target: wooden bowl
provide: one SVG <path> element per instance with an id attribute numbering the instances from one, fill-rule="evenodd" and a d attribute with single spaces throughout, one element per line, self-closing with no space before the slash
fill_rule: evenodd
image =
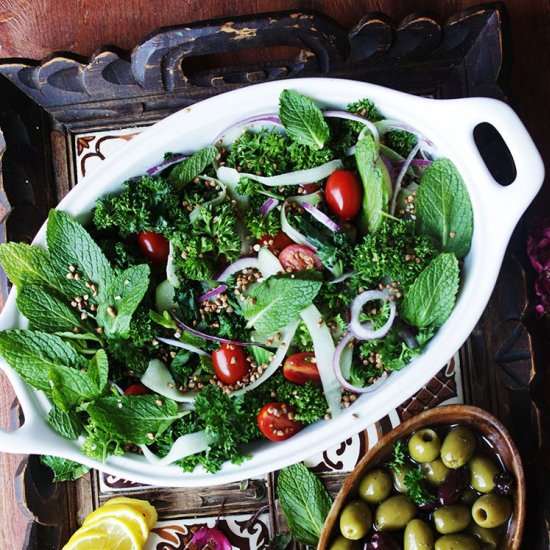
<path id="1" fill-rule="evenodd" d="M 393 445 L 397 440 L 405 438 L 421 428 L 433 426 L 446 426 L 458 424 L 470 427 L 482 437 L 498 456 L 507 471 L 513 474 L 516 482 L 515 492 L 513 496 L 514 505 L 512 518 L 502 539 L 505 543 L 502 548 L 508 550 L 519 550 L 525 519 L 525 480 L 520 456 L 511 437 L 503 425 L 493 416 L 483 409 L 467 405 L 449 405 L 428 410 L 406 421 L 386 435 L 363 457 L 345 481 L 333 504 L 323 528 L 317 550 L 327 550 L 339 529 L 338 517 L 346 502 L 357 494 L 359 482 L 367 471 L 388 459 L 392 453 Z"/>

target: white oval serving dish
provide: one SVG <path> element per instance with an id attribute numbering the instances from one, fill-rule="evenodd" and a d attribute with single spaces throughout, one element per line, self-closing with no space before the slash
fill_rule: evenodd
<path id="1" fill-rule="evenodd" d="M 250 448 L 251 458 L 239 466 L 226 463 L 218 473 L 211 474 L 199 469 L 192 473 L 185 473 L 176 465 L 160 467 L 148 463 L 142 456 L 128 454 L 122 457 L 110 457 L 105 464 L 89 458 L 81 452 L 81 441 L 69 441 L 56 434 L 43 419 L 51 406 L 42 393 L 27 386 L 2 359 L 0 364 L 12 383 L 25 415 L 25 425 L 13 432 L 0 432 L 0 451 L 29 454 L 51 454 L 65 457 L 129 480 L 160 486 L 207 486 L 232 482 L 261 475 L 309 457 L 358 433 L 399 405 L 429 381 L 463 344 L 481 316 L 493 290 L 507 245 L 516 224 L 543 184 L 544 170 L 541 158 L 526 130 L 513 110 L 502 102 L 483 98 L 436 100 L 418 97 L 366 83 L 337 79 L 310 78 L 279 81 L 256 85 L 211 98 L 170 116 L 146 130 L 111 156 L 63 199 L 58 207 L 86 222 L 98 196 L 117 191 L 125 179 L 144 173 L 146 169 L 161 161 L 165 152 L 193 152 L 211 143 L 225 128 L 254 115 L 277 111 L 280 91 L 291 88 L 314 99 L 321 106 L 345 108 L 349 103 L 366 97 L 372 100 L 386 117 L 406 122 L 422 133 L 436 145 L 439 155 L 450 158 L 457 166 L 468 188 L 474 212 L 474 229 L 472 247 L 464 263 L 462 287 L 453 313 L 428 346 L 425 353 L 399 372 L 394 372 L 378 390 L 362 396 L 336 419 L 319 422 L 306 428 L 290 439 L 280 443 L 259 442 Z M 517 177 L 511 185 L 503 187 L 493 180 L 474 143 L 473 130 L 481 122 L 489 122 L 501 133 L 516 163 Z M 0 316 L 0 329 L 26 327 L 26 319 L 17 311 L 13 289 Z M 34 240 L 34 244 L 45 245 L 45 225 Z"/>

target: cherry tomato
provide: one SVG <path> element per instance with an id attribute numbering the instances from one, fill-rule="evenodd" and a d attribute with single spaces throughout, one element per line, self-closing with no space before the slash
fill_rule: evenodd
<path id="1" fill-rule="evenodd" d="M 301 245 L 294 244 L 284 248 L 279 255 L 278 258 L 285 271 L 289 272 L 310 269 L 321 269 L 322 265 L 321 262 L 315 253 L 308 247 Z"/>
<path id="2" fill-rule="evenodd" d="M 151 393 L 151 391 L 144 385 L 140 383 L 136 383 L 129 385 L 124 391 L 124 395 L 146 395 Z"/>
<path id="3" fill-rule="evenodd" d="M 279 231 L 274 237 L 267 235 L 263 236 L 258 242 L 262 247 L 267 247 L 273 254 L 277 255 L 286 247 L 292 244 L 295 244 L 285 232 Z"/>
<path id="4" fill-rule="evenodd" d="M 272 441 L 282 441 L 289 438 L 300 430 L 302 426 L 301 422 L 294 418 L 296 410 L 293 406 L 283 403 L 274 402 L 265 405 L 258 414 L 257 419 L 258 425 L 264 436 Z"/>
<path id="5" fill-rule="evenodd" d="M 309 183 L 301 186 L 304 190 L 306 194 L 310 194 L 315 192 L 320 189 L 319 185 L 315 183 Z"/>
<path id="6" fill-rule="evenodd" d="M 321 381 L 320 375 L 317 367 L 315 354 L 310 352 L 304 352 L 289 356 L 285 361 L 283 367 L 283 374 L 286 379 L 297 384 L 304 384 L 308 381 L 316 383 L 320 383 Z"/>
<path id="7" fill-rule="evenodd" d="M 337 170 L 328 177 L 325 189 L 325 197 L 329 208 L 331 212 L 343 220 L 349 220 L 356 216 L 361 208 L 362 196 L 362 185 L 357 175 L 351 171 L 345 170 Z"/>
<path id="8" fill-rule="evenodd" d="M 226 384 L 233 384 L 243 379 L 248 373 L 250 369 L 250 365 L 246 358 L 244 350 L 239 346 L 223 343 L 220 348 L 212 353 L 212 360 L 215 374 L 219 380 Z"/>
<path id="9" fill-rule="evenodd" d="M 144 255 L 150 260 L 155 263 L 162 263 L 168 260 L 169 252 L 169 242 L 163 235 L 153 232 L 140 232 L 138 235 L 137 240 L 139 247 Z"/>

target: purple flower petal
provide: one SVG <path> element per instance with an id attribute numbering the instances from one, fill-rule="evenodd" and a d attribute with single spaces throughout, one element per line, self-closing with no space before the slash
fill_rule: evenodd
<path id="1" fill-rule="evenodd" d="M 211 528 L 203 527 L 196 532 L 189 543 L 190 548 L 200 550 L 207 545 L 216 550 L 232 550 L 232 545 L 224 534 L 219 530 L 215 528 Z"/>

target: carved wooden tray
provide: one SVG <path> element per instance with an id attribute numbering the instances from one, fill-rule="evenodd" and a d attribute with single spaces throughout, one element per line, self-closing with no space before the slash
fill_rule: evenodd
<path id="1" fill-rule="evenodd" d="M 405 91 L 440 98 L 483 96 L 504 99 L 503 86 L 507 72 L 509 31 L 505 9 L 502 4 L 486 4 L 458 13 L 442 24 L 425 12 L 413 14 L 397 24 L 380 14 L 366 14 L 349 33 L 319 12 L 281 12 L 160 29 L 129 52 L 105 48 L 89 59 L 57 53 L 39 63 L 11 60 L 0 62 L 0 94 L 0 123 L 7 145 L 3 168 L 4 184 L 0 198 L 0 239 L 30 241 L 54 205 L 78 182 L 83 173 L 144 127 L 181 108 L 212 95 L 257 82 L 291 77 L 312 76 L 344 77 L 376 83 Z M 548 549 L 550 481 L 544 474 L 544 444 L 548 445 L 548 428 L 530 395 L 530 385 L 536 374 L 528 330 L 528 296 L 523 254 L 524 237 L 521 223 L 511 241 L 495 292 L 483 316 L 466 344 L 429 384 L 398 409 L 361 434 L 307 462 L 333 493 L 367 447 L 406 417 L 443 402 L 466 402 L 486 408 L 502 420 L 515 438 L 526 467 L 529 491 L 525 549 Z M 276 472 L 248 483 L 201 489 L 149 488 L 92 472 L 76 482 L 53 484 L 36 457 L 24 459 L 18 474 L 19 498 L 33 516 L 27 548 L 60 548 L 91 510 L 116 493 L 148 498 L 159 510 L 160 520 L 146 549 L 182 549 L 197 526 L 214 523 L 221 511 L 221 524 L 237 548 L 267 549 L 270 536 L 286 529 L 275 495 Z M 0 284 L 4 298 L 8 287 L 3 275 Z M 0 155 L 5 146 L 0 133 Z M 14 424 L 18 420 L 14 404 Z"/>

